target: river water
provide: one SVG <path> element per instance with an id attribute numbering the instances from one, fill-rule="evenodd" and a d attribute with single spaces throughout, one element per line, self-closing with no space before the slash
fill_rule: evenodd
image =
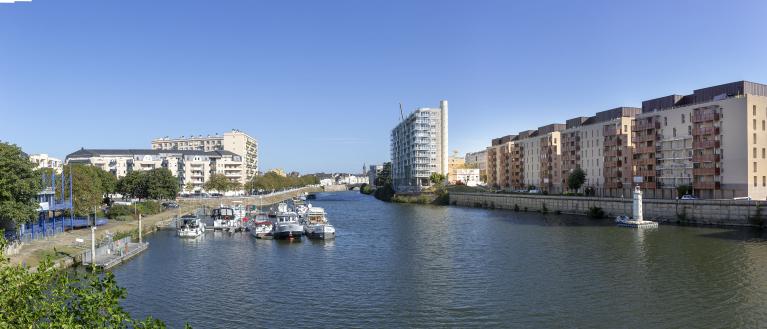
<path id="1" fill-rule="evenodd" d="M 123 306 L 136 317 L 151 315 L 163 319 L 174 329 L 188 322 L 196 328 L 311 327 L 599 327 L 606 328 L 767 327 L 767 236 L 759 231 L 662 225 L 658 230 L 639 230 L 614 227 L 609 220 L 597 221 L 581 217 L 467 208 L 388 204 L 354 192 L 320 194 L 312 203 L 325 208 L 339 235 L 335 241 L 322 242 L 306 240 L 297 243 L 254 239 L 248 234 L 209 233 L 195 240 L 179 240 L 172 231 L 161 231 L 148 237 L 151 249 L 113 270 L 120 285 L 129 289 Z"/>

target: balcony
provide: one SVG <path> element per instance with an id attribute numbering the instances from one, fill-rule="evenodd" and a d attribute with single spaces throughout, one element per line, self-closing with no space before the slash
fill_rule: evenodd
<path id="1" fill-rule="evenodd" d="M 699 123 L 719 120 L 719 116 L 718 113 L 708 110 L 710 111 L 702 111 L 693 115 L 693 123 Z"/>
<path id="2" fill-rule="evenodd" d="M 705 162 L 720 162 L 720 155 L 716 154 L 710 154 L 708 155 L 697 155 L 693 156 L 692 161 L 700 163 Z"/>
<path id="3" fill-rule="evenodd" d="M 602 144 L 606 147 L 613 146 L 619 146 L 623 145 L 623 140 L 620 138 L 613 138 L 609 139 L 605 139 L 604 143 Z"/>
<path id="4" fill-rule="evenodd" d="M 605 182 L 605 188 L 609 188 L 607 189 L 614 188 L 623 188 L 623 183 L 621 182 Z"/>
<path id="5" fill-rule="evenodd" d="M 649 122 L 646 121 L 637 123 L 635 123 L 632 127 L 632 131 L 641 131 L 651 129 L 659 129 L 660 127 L 660 122 L 658 121 L 653 120 Z"/>
<path id="6" fill-rule="evenodd" d="M 648 177 L 652 177 L 656 176 L 656 171 L 654 170 L 636 170 L 636 176 Z"/>
<path id="7" fill-rule="evenodd" d="M 720 168 L 693 168 L 693 175 L 696 176 L 716 176 L 720 175 Z"/>
<path id="8" fill-rule="evenodd" d="M 638 154 L 643 154 L 654 153 L 656 152 L 656 148 L 653 146 L 644 146 L 640 147 L 636 147 L 635 149 L 635 153 Z"/>
<path id="9" fill-rule="evenodd" d="M 639 166 L 646 165 L 655 165 L 657 161 L 656 162 L 656 158 L 642 158 L 633 160 L 633 161 L 634 164 Z"/>
<path id="10" fill-rule="evenodd" d="M 613 126 L 605 126 L 603 130 L 603 135 L 606 136 L 614 136 L 619 134 L 619 129 Z"/>
<path id="11" fill-rule="evenodd" d="M 645 182 L 637 184 L 641 189 L 656 189 L 657 187 L 657 183 L 655 182 Z"/>
<path id="12" fill-rule="evenodd" d="M 696 189 L 721 189 L 720 182 L 694 182 L 693 184 L 693 188 Z"/>
<path id="13" fill-rule="evenodd" d="M 720 148 L 720 141 L 716 140 L 708 140 L 706 141 L 694 141 L 693 144 L 693 148 L 696 149 L 703 149 Z"/>
<path id="14" fill-rule="evenodd" d="M 610 160 L 605 160 L 604 163 L 604 167 L 607 168 L 611 168 L 620 167 L 623 165 L 622 161 L 618 160 L 608 161 Z"/>
<path id="15" fill-rule="evenodd" d="M 603 153 L 604 155 L 604 157 L 618 157 L 622 156 L 622 151 L 618 149 L 613 149 L 615 150 L 607 150 Z"/>
<path id="16" fill-rule="evenodd" d="M 659 134 L 638 134 L 633 136 L 632 135 L 631 142 L 637 144 L 635 143 L 639 143 L 649 141 L 655 141 L 660 139 L 663 137 Z"/>
<path id="17" fill-rule="evenodd" d="M 693 128 L 692 133 L 694 136 L 707 135 L 717 135 L 721 132 L 719 127 L 701 127 L 697 128 Z"/>

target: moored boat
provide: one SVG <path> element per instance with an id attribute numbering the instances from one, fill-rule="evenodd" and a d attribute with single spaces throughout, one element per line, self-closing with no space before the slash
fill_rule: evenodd
<path id="1" fill-rule="evenodd" d="M 213 230 L 239 231 L 244 227 L 242 225 L 241 220 L 236 217 L 234 209 L 227 207 L 223 206 L 219 208 L 213 209 L 211 217 L 213 218 Z"/>
<path id="2" fill-rule="evenodd" d="M 311 239 L 331 239 L 335 238 L 335 229 L 327 220 L 326 214 L 323 208 L 317 207 L 310 207 L 307 213 L 306 223 L 304 227 L 305 234 Z"/>
<path id="3" fill-rule="evenodd" d="M 277 214 L 276 220 L 274 224 L 273 235 L 274 239 L 300 239 L 303 233 L 303 227 L 298 221 L 298 217 L 296 213 L 287 211 L 289 212 L 281 212 Z"/>
<path id="4" fill-rule="evenodd" d="M 180 237 L 197 237 L 203 235 L 205 230 L 205 224 L 197 217 L 193 215 L 185 215 L 180 218 L 180 224 L 177 230 L 177 235 Z"/>

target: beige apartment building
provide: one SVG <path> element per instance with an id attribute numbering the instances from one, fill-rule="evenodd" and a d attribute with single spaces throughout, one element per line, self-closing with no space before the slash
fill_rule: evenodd
<path id="1" fill-rule="evenodd" d="M 78 163 L 96 166 L 113 174 L 118 178 L 126 176 L 129 172 L 137 170 L 145 171 L 160 168 L 166 168 L 178 179 L 181 189 L 190 192 L 203 190 L 203 184 L 209 179 L 212 174 L 223 174 L 232 181 L 243 184 L 248 181 L 245 172 L 246 167 L 242 157 L 234 152 L 217 150 L 213 151 L 185 150 L 172 151 L 158 150 L 126 149 L 87 149 L 83 148 L 66 156 L 66 164 Z M 194 186 L 194 190 L 185 190 L 189 183 Z"/>
<path id="2" fill-rule="evenodd" d="M 519 189 L 532 185 L 555 194 L 567 189 L 567 177 L 574 168 L 583 168 L 587 178 L 584 188 L 591 188 L 596 195 L 622 197 L 628 196 L 632 187 L 638 184 L 644 191 L 647 198 L 676 198 L 678 186 L 691 186 L 694 194 L 703 198 L 720 198 L 749 197 L 762 200 L 767 197 L 767 85 L 740 81 L 696 90 L 690 95 L 672 95 L 644 101 L 641 108 L 623 107 L 600 112 L 591 117 L 577 117 L 566 121 L 564 128 L 557 124 L 541 127 L 537 130 L 494 139 L 487 151 L 488 185 L 503 189 Z"/>
<path id="3" fill-rule="evenodd" d="M 56 173 L 60 174 L 63 169 L 63 164 L 62 160 L 58 159 L 59 158 L 52 157 L 47 154 L 29 154 L 29 160 L 36 165 L 36 169 L 50 168 L 54 170 Z"/>
<path id="4" fill-rule="evenodd" d="M 172 138 L 165 137 L 152 140 L 152 150 L 192 150 L 209 152 L 222 150 L 232 152 L 243 157 L 245 164 L 245 175 L 248 180 L 258 173 L 258 143 L 253 137 L 239 130 L 233 130 L 220 135 L 219 134 L 203 136 L 201 135 L 195 136 Z"/>
<path id="5" fill-rule="evenodd" d="M 487 150 L 483 150 L 481 151 L 466 153 L 465 158 L 465 163 L 470 167 L 475 167 L 479 169 L 479 173 L 481 182 L 485 183 L 487 179 Z"/>

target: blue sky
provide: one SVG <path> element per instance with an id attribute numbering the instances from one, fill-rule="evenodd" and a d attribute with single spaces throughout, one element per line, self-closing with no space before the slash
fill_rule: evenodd
<path id="1" fill-rule="evenodd" d="M 0 4 L 0 139 L 18 144 L 30 153 L 47 153 L 61 157 L 80 148 L 148 148 L 153 137 L 220 133 L 236 127 L 259 139 L 262 170 L 277 167 L 305 172 L 324 171 L 359 171 L 363 163 L 383 162 L 389 158 L 389 131 L 398 121 L 400 101 L 409 110 L 419 106 L 437 106 L 441 98 L 450 102 L 450 148 L 465 152 L 483 149 L 491 138 L 619 106 L 639 106 L 642 100 L 738 80 L 767 83 L 766 1 L 524 1 L 276 1 L 228 0 L 206 1 L 154 0 L 35 0 L 26 3 Z"/>

